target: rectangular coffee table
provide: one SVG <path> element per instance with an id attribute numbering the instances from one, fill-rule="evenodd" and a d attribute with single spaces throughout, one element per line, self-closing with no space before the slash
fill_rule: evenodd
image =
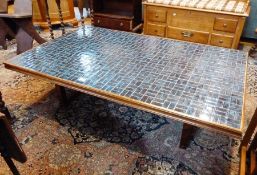
<path id="1" fill-rule="evenodd" d="M 183 144 L 192 136 L 191 132 L 195 126 L 218 131 L 237 138 L 241 138 L 244 124 L 244 96 L 246 76 L 247 54 L 242 51 L 185 42 L 151 36 L 130 33 L 89 26 L 85 26 L 84 28 L 80 28 L 76 31 L 65 36 L 41 45 L 18 56 L 4 63 L 6 68 L 48 80 L 60 86 L 69 88 L 122 104 L 170 118 L 183 122 L 182 140 Z"/>

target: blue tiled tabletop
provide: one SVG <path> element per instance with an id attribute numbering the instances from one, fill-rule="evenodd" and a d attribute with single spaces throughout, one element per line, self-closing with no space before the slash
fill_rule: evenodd
<path id="1" fill-rule="evenodd" d="M 12 59 L 5 63 L 8 68 L 16 67 L 33 72 L 39 72 L 48 75 L 48 76 L 70 81 L 86 88 L 88 87 L 113 94 L 129 99 L 140 101 L 140 104 L 151 106 L 170 112 L 172 114 L 178 114 L 186 119 L 202 121 L 213 124 L 234 129 L 241 130 L 245 74 L 247 57 L 246 53 L 242 51 L 185 42 L 151 36 L 142 35 L 88 26 L 84 28 L 80 28 L 76 31 L 65 36 L 49 42 L 22 54 Z"/>

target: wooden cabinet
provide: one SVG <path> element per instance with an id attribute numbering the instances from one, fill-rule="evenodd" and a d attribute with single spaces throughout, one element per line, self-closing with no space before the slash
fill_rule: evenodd
<path id="1" fill-rule="evenodd" d="M 32 0 L 33 6 L 33 23 L 34 25 L 38 25 L 44 29 L 46 29 L 48 28 L 48 24 L 46 18 L 46 13 L 44 0 Z M 78 22 L 75 17 L 74 9 L 73 0 L 61 0 L 61 4 L 62 14 L 64 21 L 64 23 L 69 23 L 73 25 L 74 26 L 78 26 Z M 53 24 L 60 24 L 60 20 L 58 10 L 58 8 L 55 0 L 48 0 L 49 12 L 50 17 L 52 25 Z"/>
<path id="2" fill-rule="evenodd" d="M 103 27 L 113 29 L 125 31 L 136 31 L 142 27 L 142 4 L 141 0 L 111 0 L 105 1 L 107 0 L 91 0 L 90 2 L 91 10 L 92 24 L 95 26 Z"/>
<path id="3" fill-rule="evenodd" d="M 249 13 L 238 13 L 226 12 L 210 10 L 206 10 L 193 8 L 180 7 L 169 5 L 160 4 L 154 3 L 143 2 L 144 6 L 144 34 L 154 35 L 166 37 L 186 41 L 213 45 L 222 47 L 233 48 L 237 48 L 239 43 L 240 38 L 246 18 Z"/>

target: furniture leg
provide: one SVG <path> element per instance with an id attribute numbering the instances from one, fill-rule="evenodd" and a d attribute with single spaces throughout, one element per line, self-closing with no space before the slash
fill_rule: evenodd
<path id="1" fill-rule="evenodd" d="M 63 20 L 62 12 L 61 7 L 61 1 L 60 0 L 56 0 L 56 2 L 58 9 L 59 16 L 61 24 L 62 34 L 63 36 L 65 33 L 65 26 Z"/>
<path id="2" fill-rule="evenodd" d="M 34 28 L 32 21 L 32 18 L 25 18 L 21 19 L 13 19 L 17 25 L 21 28 L 29 35 L 34 39 L 40 44 L 42 44 L 46 42 L 46 40 L 41 37 L 40 36 L 36 31 Z"/>
<path id="3" fill-rule="evenodd" d="M 12 160 L 12 158 L 22 163 L 26 162 L 27 160 L 26 154 L 25 153 L 22 149 L 17 138 L 16 137 L 11 127 L 4 114 L 0 113 L 0 154 L 4 159 L 12 172 L 15 175 L 19 175 L 19 173 L 15 165 Z"/>
<path id="4" fill-rule="evenodd" d="M 186 123 L 183 123 L 183 127 L 181 137 L 180 143 L 179 147 L 183 149 L 185 149 L 189 146 L 190 142 L 193 138 L 197 129 L 197 127 L 191 125 Z"/>
<path id="5" fill-rule="evenodd" d="M 3 49 L 7 50 L 6 39 L 7 32 L 6 29 L 8 27 L 0 17 L 0 27 L 1 25 L 0 30 L 0 44 L 3 48 Z"/>
<path id="6" fill-rule="evenodd" d="M 49 8 L 47 0 L 43 1 L 45 2 L 45 8 L 46 6 L 45 11 L 46 17 L 48 25 L 49 31 L 50 31 L 50 35 L 51 39 L 54 39 L 54 35 L 53 31 L 50 17 L 49 12 Z"/>
<path id="7" fill-rule="evenodd" d="M 63 86 L 55 85 L 55 88 L 58 94 L 58 96 L 60 100 L 61 103 L 67 104 L 68 101 L 67 98 L 66 92 L 64 87 Z"/>
<path id="8" fill-rule="evenodd" d="M 1 152 L 1 154 L 7 164 L 11 171 L 12 171 L 13 175 L 20 175 L 20 174 L 14 163 L 10 157 L 6 156 Z"/>
<path id="9" fill-rule="evenodd" d="M 11 116 L 9 110 L 6 108 L 5 103 L 2 98 L 2 94 L 0 91 L 0 112 L 4 114 L 5 114 L 5 116 L 9 119 L 11 119 Z"/>
<path id="10" fill-rule="evenodd" d="M 17 54 L 19 54 L 24 52 L 32 48 L 33 46 L 33 38 L 21 28 L 18 31 L 18 32 L 15 37 L 17 42 Z"/>
<path id="11" fill-rule="evenodd" d="M 78 0 L 78 8 L 80 13 L 81 21 L 81 25 L 83 26 L 84 25 L 84 21 L 83 10 L 85 2 L 85 0 Z"/>
<path id="12" fill-rule="evenodd" d="M 7 23 L 1 18 L 0 19 L 0 44 L 3 48 L 4 49 L 6 50 L 7 49 L 6 40 L 6 36 L 7 34 L 11 36 L 12 37 L 16 36 L 15 35 Z"/>

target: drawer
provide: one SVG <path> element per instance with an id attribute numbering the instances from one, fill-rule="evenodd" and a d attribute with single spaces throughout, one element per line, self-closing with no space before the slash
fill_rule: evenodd
<path id="1" fill-rule="evenodd" d="M 215 18 L 214 25 L 213 29 L 216 30 L 221 31 L 234 33 L 236 31 L 238 20 L 234 19 L 219 18 Z"/>
<path id="2" fill-rule="evenodd" d="M 212 13 L 199 12 L 197 11 L 171 8 L 171 9 L 168 10 L 167 15 L 167 22 L 168 26 L 180 28 L 191 29 L 189 30 L 200 31 L 208 32 L 212 30 L 213 30 L 214 16 Z"/>
<path id="3" fill-rule="evenodd" d="M 233 42 L 233 38 L 234 37 L 225 35 L 217 34 L 211 34 L 211 39 L 210 44 L 213 45 L 222 47 L 231 48 Z"/>
<path id="4" fill-rule="evenodd" d="M 180 28 L 172 27 L 168 27 L 167 33 L 167 37 L 175 39 L 187 41 L 199 43 L 206 44 L 208 43 L 209 34 L 208 32 L 196 31 L 189 30 Z"/>
<path id="5" fill-rule="evenodd" d="M 119 30 L 126 31 L 131 31 L 133 27 L 132 26 L 133 23 L 132 20 L 119 19 L 113 18 L 102 17 L 98 16 L 94 16 L 93 21 L 94 26 L 104 27 L 107 28 Z"/>
<path id="6" fill-rule="evenodd" d="M 147 8 L 147 13 L 146 11 L 147 18 L 149 21 L 160 22 L 166 22 L 166 16 L 167 12 L 166 8 L 158 7 L 154 7 L 150 6 L 148 7 Z"/>
<path id="7" fill-rule="evenodd" d="M 146 34 L 158 36 L 164 37 L 165 35 L 166 26 L 164 25 L 156 24 L 148 23 L 147 26 L 147 32 Z"/>

